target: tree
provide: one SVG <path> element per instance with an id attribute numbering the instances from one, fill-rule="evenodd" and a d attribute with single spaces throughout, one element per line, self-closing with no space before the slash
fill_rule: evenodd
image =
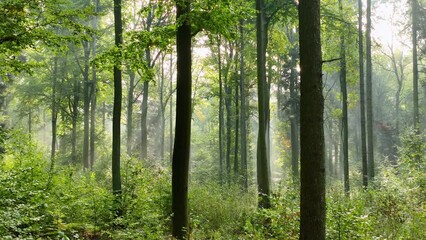
<path id="1" fill-rule="evenodd" d="M 418 4 L 417 0 L 411 0 L 412 20 L 412 42 L 413 72 L 413 119 L 414 123 L 413 124 L 414 128 L 418 128 L 419 122 L 419 114 L 418 97 L 419 99 L 418 92 L 418 69 L 417 48 L 417 14 Z"/>
<path id="2" fill-rule="evenodd" d="M 115 45 L 119 52 L 119 57 L 116 61 L 114 65 L 114 105 L 113 109 L 112 154 L 112 177 L 113 193 L 115 197 L 116 203 L 119 206 L 115 206 L 115 211 L 116 216 L 121 216 L 121 209 L 119 205 L 121 200 L 121 179 L 120 168 L 121 128 L 121 109 L 122 93 L 122 89 L 121 60 L 121 55 L 120 51 L 122 46 L 123 41 L 122 36 L 122 25 L 121 4 L 121 0 L 114 0 L 114 18 L 115 40 Z"/>
<path id="3" fill-rule="evenodd" d="M 317 240 L 325 239 L 325 171 L 323 118 L 324 102 L 324 98 L 322 94 L 322 59 L 320 35 L 320 0 L 305 0 L 299 2 L 299 35 L 300 57 L 301 79 L 300 139 L 301 145 L 301 189 L 300 212 L 300 239 L 313 239 Z"/>
<path id="4" fill-rule="evenodd" d="M 342 28 L 340 39 L 340 51 L 341 49 L 340 58 L 340 84 L 342 96 L 342 137 L 343 157 L 344 179 L 344 187 L 346 194 L 349 194 L 350 187 L 349 182 L 349 163 L 348 138 L 348 105 L 347 88 L 346 55 L 345 51 L 346 51 L 344 31 Z M 342 0 L 339 0 L 339 8 L 342 19 L 343 19 L 343 9 Z"/>
<path id="5" fill-rule="evenodd" d="M 368 186 L 368 169 L 367 154 L 366 131 L 366 127 L 365 120 L 366 122 L 365 109 L 365 97 L 364 74 L 364 63 L 363 34 L 362 25 L 363 27 L 362 20 L 363 16 L 362 11 L 363 13 L 362 6 L 362 0 L 358 0 L 358 41 L 359 47 L 358 45 L 359 51 L 359 76 L 360 98 L 360 119 L 361 141 L 362 168 L 362 178 L 363 186 L 366 187 Z"/>
<path id="6" fill-rule="evenodd" d="M 192 85 L 191 68 L 192 61 L 191 44 L 191 24 L 189 19 L 190 9 L 190 0 L 176 0 L 176 20 L 178 24 L 176 36 L 177 64 L 177 84 L 176 107 L 176 123 L 175 134 L 172 168 L 172 201 L 173 223 L 173 236 L 178 239 L 186 239 L 188 236 L 188 222 L 189 218 L 188 213 L 188 177 L 190 149 L 191 121 L 192 110 L 191 103 L 191 89 Z"/>
<path id="7" fill-rule="evenodd" d="M 258 113 L 259 117 L 258 124 L 257 160 L 257 176 L 259 200 L 259 207 L 266 208 L 271 207 L 269 198 L 270 192 L 270 172 L 268 155 L 268 141 L 267 137 L 268 135 L 267 128 L 268 130 L 267 113 L 268 109 L 266 91 L 267 84 L 266 73 L 266 59 L 267 37 L 267 23 L 264 0 L 256 0 L 257 20 L 256 19 L 257 52 L 257 69 Z"/>
<path id="8" fill-rule="evenodd" d="M 371 30 L 371 0 L 367 0 L 367 9 L 366 16 L 367 20 L 366 27 L 366 103 L 367 137 L 367 145 L 368 167 L 368 174 L 370 179 L 373 179 L 375 175 L 374 157 L 373 130 L 373 116 L 372 87 L 372 54 L 371 47 L 372 49 Z"/>

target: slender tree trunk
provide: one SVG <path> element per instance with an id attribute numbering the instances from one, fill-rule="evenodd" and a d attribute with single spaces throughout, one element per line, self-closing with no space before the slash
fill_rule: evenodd
<path id="1" fill-rule="evenodd" d="M 245 67 L 244 52 L 245 48 L 244 27 L 244 20 L 240 20 L 240 53 L 241 51 L 240 58 L 240 80 L 241 100 L 240 98 L 241 104 L 241 112 L 240 116 L 241 122 L 241 166 L 243 186 L 247 191 L 248 188 L 248 180 L 247 157 L 247 139 L 246 108 L 246 100 L 245 77 Z"/>
<path id="2" fill-rule="evenodd" d="M 290 122 L 291 140 L 292 168 L 292 172 L 293 180 L 297 182 L 299 179 L 299 135 L 298 120 L 297 103 L 298 103 L 296 87 L 297 82 L 296 61 L 296 54 L 295 48 L 291 54 L 291 59 L 290 82 L 290 101 L 291 111 Z"/>
<path id="3" fill-rule="evenodd" d="M 147 126 L 147 122 L 148 102 L 149 84 L 149 80 L 145 80 L 143 84 L 143 97 L 141 107 L 141 158 L 146 160 L 147 156 L 148 137 Z M 148 47 L 146 50 L 146 60 L 149 65 L 151 64 L 151 55 L 150 50 Z"/>
<path id="4" fill-rule="evenodd" d="M 188 221 L 189 221 L 188 210 L 188 177 L 190 150 L 191 120 L 192 107 L 191 106 L 191 92 L 192 88 L 191 69 L 192 60 L 191 47 L 191 26 L 189 20 L 186 15 L 190 13 L 190 0 L 176 0 L 177 20 L 183 23 L 177 27 L 177 91 L 176 114 L 176 126 L 180 126 L 175 129 L 175 137 L 172 170 L 172 201 L 173 223 L 173 236 L 177 239 L 187 239 L 189 234 Z"/>
<path id="5" fill-rule="evenodd" d="M 417 11 L 418 5 L 417 0 L 411 0 L 412 16 L 412 45 L 413 77 L 413 114 L 414 128 L 418 129 L 419 127 L 419 120 L 418 91 L 418 69 L 417 48 Z"/>
<path id="6" fill-rule="evenodd" d="M 133 71 L 129 70 L 129 83 L 127 101 L 127 155 L 130 156 L 132 155 L 133 141 L 133 108 L 134 102 L 135 74 Z"/>
<path id="7" fill-rule="evenodd" d="M 257 39 L 257 69 L 258 103 L 259 124 L 258 129 L 257 156 L 257 176 L 259 200 L 259 207 L 264 208 L 270 208 L 271 206 L 269 197 L 270 195 L 270 171 L 268 155 L 268 151 L 267 115 L 268 108 L 265 94 L 267 86 L 266 71 L 266 59 L 267 37 L 267 26 L 265 10 L 265 5 L 263 0 L 256 0 L 257 19 L 256 23 L 257 33 L 256 31 Z"/>
<path id="8" fill-rule="evenodd" d="M 225 157 L 226 165 L 226 178 L 228 183 L 230 183 L 231 177 L 231 144 L 232 126 L 232 122 L 231 117 L 232 113 L 231 108 L 231 100 L 232 90 L 230 84 L 229 74 L 228 73 L 229 67 L 227 67 L 226 71 L 224 75 L 225 75 L 225 87 L 224 85 L 225 91 L 225 99 L 226 121 L 226 153 Z M 233 61 L 230 59 L 228 59 L 228 61 Z"/>
<path id="9" fill-rule="evenodd" d="M 219 90 L 219 165 L 220 163 L 219 170 L 219 174 L 220 182 L 223 183 L 224 173 L 224 166 L 223 161 L 224 157 L 223 144 L 224 122 L 223 98 L 223 90 L 222 69 L 221 48 L 221 39 L 219 35 L 218 40 L 218 60 Z"/>
<path id="10" fill-rule="evenodd" d="M 71 143 L 72 147 L 71 160 L 73 164 L 77 163 L 76 149 L 77 141 L 77 131 L 78 111 L 78 106 L 80 98 L 80 83 L 77 77 L 78 76 L 74 76 L 74 91 L 72 113 L 72 130 Z"/>
<path id="11" fill-rule="evenodd" d="M 362 4 L 362 0 L 358 0 L 358 30 L 359 52 L 359 75 L 360 97 L 360 114 L 361 144 L 362 166 L 362 178 L 363 186 L 366 187 L 368 186 L 368 170 L 367 151 L 366 130 L 365 101 L 364 70 L 364 62 L 363 39 L 363 32 L 362 28 L 363 24 L 362 22 L 363 14 Z"/>
<path id="12" fill-rule="evenodd" d="M 164 82 L 165 78 L 164 69 L 164 65 L 165 55 L 163 55 L 161 61 L 161 70 L 160 89 L 160 113 L 161 117 L 160 132 L 160 155 L 161 163 L 163 163 L 164 159 L 164 151 L 165 133 L 165 113 L 164 113 L 166 105 L 164 103 Z"/>
<path id="13" fill-rule="evenodd" d="M 344 31 L 342 31 L 340 39 L 340 58 L 341 56 L 340 63 L 340 84 L 342 96 L 342 136 L 343 158 L 343 162 L 344 184 L 344 189 L 347 196 L 349 196 L 350 189 L 349 174 L 348 137 L 348 108 L 347 85 L 346 81 L 347 77 L 346 68 L 346 49 L 345 42 Z M 339 5 L 340 13 L 343 19 L 343 9 L 342 0 L 339 0 Z"/>
<path id="14" fill-rule="evenodd" d="M 170 94 L 169 116 L 170 119 L 169 124 L 169 145 L 170 163 L 172 163 L 173 156 L 172 152 L 173 154 L 173 95 L 172 97 L 173 89 L 173 57 L 171 54 L 170 59 L 170 63 L 169 67 L 170 71 L 170 84 L 169 88 Z"/>
<path id="15" fill-rule="evenodd" d="M 367 113 L 366 117 L 367 119 L 367 135 L 368 165 L 368 169 L 369 179 L 373 179 L 375 175 L 374 153 L 373 140 L 374 136 L 373 135 L 373 114 L 372 91 L 372 73 L 371 38 L 371 0 L 367 0 L 367 17 L 366 40 L 366 91 Z"/>
<path id="16" fill-rule="evenodd" d="M 89 43 L 85 40 L 84 39 L 82 46 L 83 44 L 84 56 L 84 70 L 83 74 L 84 82 L 83 88 L 84 96 L 83 102 L 84 101 L 84 122 L 83 145 L 83 169 L 85 170 L 89 168 L 89 131 L 90 103 L 90 98 L 89 94 L 90 90 L 89 75 L 89 62 L 90 52 Z"/>
<path id="17" fill-rule="evenodd" d="M 235 137 L 234 156 L 234 167 L 233 171 L 235 180 L 238 181 L 239 175 L 239 164 L 238 160 L 239 146 L 239 127 L 240 129 L 239 123 L 240 125 L 239 116 L 239 86 L 241 85 L 237 84 L 235 86 L 235 133 Z M 238 61 L 238 58 L 235 59 Z"/>
<path id="18" fill-rule="evenodd" d="M 114 68 L 114 96 L 112 140 L 112 181 L 113 193 L 115 197 L 115 202 L 116 206 L 114 208 L 115 212 L 115 216 L 118 217 L 122 215 L 121 204 L 121 184 L 120 161 L 121 135 L 121 113 L 122 103 L 121 105 L 122 97 L 122 83 L 121 60 L 121 53 L 117 62 Z M 120 50 L 123 41 L 122 36 L 122 23 L 121 4 L 121 0 L 114 0 L 115 45 Z"/>
<path id="19" fill-rule="evenodd" d="M 95 159 L 95 155 L 96 121 L 96 114 L 97 96 L 96 98 L 97 90 L 97 75 L 96 68 L 95 64 L 92 64 L 92 77 L 91 92 L 90 94 L 91 98 L 90 108 L 91 106 L 90 113 L 90 148 L 89 152 L 90 164 L 90 168 L 93 169 L 93 167 Z M 94 35 L 92 41 L 92 53 L 94 59 L 96 56 L 96 51 L 97 37 L 98 36 Z M 95 13 L 99 13 L 99 0 L 94 0 L 95 10 L 94 8 Z M 97 20 L 98 22 L 97 16 L 95 16 L 93 21 L 93 25 L 94 29 L 97 29 Z"/>
<path id="20" fill-rule="evenodd" d="M 51 167 L 49 168 L 53 169 L 55 157 L 56 148 L 57 134 L 57 119 L 56 98 L 56 86 L 57 82 L 58 62 L 58 57 L 56 56 L 55 55 L 54 60 L 53 78 L 52 81 L 52 100 L 51 104 L 52 120 L 51 119 L 52 126 L 52 130 L 51 151 Z"/>
<path id="21" fill-rule="evenodd" d="M 299 32 L 301 81 L 300 92 L 301 90 L 300 129 L 301 153 L 301 188 L 300 211 L 300 239 L 305 240 L 325 240 L 325 180 L 324 147 L 323 114 L 324 104 L 322 76 L 322 59 L 320 35 L 320 0 L 305 0 L 299 2 Z"/>

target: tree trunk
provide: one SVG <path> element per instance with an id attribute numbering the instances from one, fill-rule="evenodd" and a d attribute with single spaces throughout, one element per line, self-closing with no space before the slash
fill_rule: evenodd
<path id="1" fill-rule="evenodd" d="M 85 40 L 83 40 L 82 45 L 83 45 L 84 55 L 84 68 L 83 75 L 84 83 L 83 87 L 84 97 L 83 101 L 84 101 L 84 122 L 83 145 L 83 169 L 85 170 L 89 168 L 89 132 L 90 102 L 90 98 L 89 94 L 90 90 L 89 75 L 89 60 L 90 52 L 89 43 Z"/>
<path id="2" fill-rule="evenodd" d="M 259 200 L 259 207 L 264 208 L 270 208 L 271 206 L 269 197 L 270 195 L 270 171 L 268 153 L 267 113 L 268 109 L 266 97 L 267 80 L 266 77 L 266 59 L 267 37 L 267 26 L 265 10 L 265 5 L 263 0 L 256 0 L 257 19 L 256 23 L 257 33 L 256 31 L 257 41 L 257 69 L 258 103 L 258 112 L 259 118 L 257 150 L 257 176 Z"/>
<path id="3" fill-rule="evenodd" d="M 366 40 L 366 88 L 367 116 L 366 114 L 367 122 L 367 134 L 368 166 L 368 170 L 369 178 L 373 180 L 375 173 L 374 159 L 373 136 L 373 114 L 372 91 L 372 76 L 371 41 L 371 0 L 367 0 L 367 17 Z"/>
<path id="4" fill-rule="evenodd" d="M 347 77 L 346 68 L 346 49 L 345 42 L 344 31 L 342 31 L 340 39 L 340 58 L 341 56 L 340 63 L 340 84 L 342 96 L 342 132 L 343 162 L 344 184 L 344 189 L 347 196 L 349 196 L 350 187 L 349 178 L 349 159 L 348 153 L 349 155 L 348 148 L 348 108 L 347 85 L 346 81 Z M 343 9 L 342 0 L 339 0 L 339 8 L 342 19 L 343 17 Z"/>
<path id="5" fill-rule="evenodd" d="M 224 171 L 223 166 L 224 168 L 223 159 L 224 154 L 223 147 L 223 140 L 224 124 L 224 120 L 223 99 L 223 91 L 222 70 L 221 49 L 221 39 L 219 35 L 218 40 L 218 62 L 219 94 L 219 166 L 219 173 L 220 183 L 223 184 L 224 175 Z"/>
<path id="6" fill-rule="evenodd" d="M 129 83 L 127 101 L 127 155 L 130 156 L 132 155 L 133 139 L 133 111 L 134 97 L 134 93 L 135 83 L 134 85 L 135 79 L 135 74 L 133 71 L 129 70 Z"/>
<path id="7" fill-rule="evenodd" d="M 237 182 L 239 178 L 239 164 L 238 160 L 239 146 L 239 127 L 240 129 L 239 122 L 239 95 L 239 85 L 237 80 L 237 84 L 235 86 L 235 133 L 235 137 L 234 156 L 234 168 L 233 170 L 234 178 Z M 236 58 L 236 61 L 238 61 L 238 58 Z"/>
<path id="8" fill-rule="evenodd" d="M 55 157 L 56 148 L 57 134 L 57 120 L 56 99 L 56 86 L 57 82 L 58 62 L 58 57 L 54 57 L 54 66 L 52 84 L 52 100 L 51 104 L 52 120 L 51 119 L 52 126 L 52 130 L 51 151 L 51 164 L 50 169 L 53 169 Z"/>
<path id="9" fill-rule="evenodd" d="M 231 100 L 232 90 L 230 85 L 229 72 L 229 67 L 230 66 L 228 65 L 224 74 L 225 76 L 224 81 L 225 87 L 224 85 L 225 91 L 225 99 L 226 121 L 226 153 L 225 157 L 226 165 L 226 179 L 228 183 L 230 183 L 231 177 L 231 148 L 232 122 L 231 117 L 232 113 L 231 108 Z M 231 58 L 227 60 L 229 64 L 230 61 L 232 61 Z"/>
<path id="10" fill-rule="evenodd" d="M 296 49 L 293 49 L 291 56 L 290 84 L 290 104 L 291 110 L 290 120 L 291 142 L 292 174 L 294 182 L 299 180 L 299 130 L 297 106 L 298 102 L 297 92 L 296 88 L 297 82 L 296 61 L 297 54 Z"/>
<path id="11" fill-rule="evenodd" d="M 320 0 L 305 0 L 299 2 L 299 30 L 301 81 L 300 92 L 301 90 L 300 129 L 301 153 L 301 188 L 300 211 L 300 239 L 325 240 L 325 183 L 324 142 L 323 119 L 324 99 L 322 93 L 323 88 L 322 77 L 322 59 L 320 35 Z"/>
<path id="12" fill-rule="evenodd" d="M 143 84 L 143 95 L 141 107 L 141 158 L 146 160 L 147 156 L 148 137 L 147 126 L 147 119 L 148 105 L 149 81 L 151 80 L 145 80 Z M 151 61 L 151 55 L 150 50 L 148 47 L 146 50 L 146 62 L 147 62 L 149 66 Z"/>
<path id="13" fill-rule="evenodd" d="M 359 52 L 359 75 L 360 97 L 360 114 L 361 144 L 362 166 L 362 178 L 363 186 L 366 187 L 368 186 L 368 170 L 367 151 L 366 130 L 365 101 L 364 70 L 364 61 L 363 40 L 362 19 L 363 15 L 362 10 L 362 0 L 358 0 L 358 30 Z"/>
<path id="14" fill-rule="evenodd" d="M 164 104 L 164 82 L 165 78 L 164 69 L 164 65 L 165 55 L 163 55 L 161 61 L 161 70 L 160 89 L 160 112 L 161 117 L 160 132 L 160 159 L 162 164 L 164 160 L 164 151 L 165 133 L 165 114 L 164 112 L 167 104 L 168 103 Z"/>
<path id="15" fill-rule="evenodd" d="M 176 0 L 177 21 L 182 23 L 177 28 L 176 44 L 177 54 L 177 91 L 176 114 L 176 126 L 180 126 L 175 129 L 175 137 L 172 168 L 172 188 L 173 236 L 177 239 L 187 239 L 189 234 L 188 222 L 189 218 L 188 213 L 188 177 L 190 150 L 191 120 L 192 107 L 191 106 L 191 90 L 192 85 L 191 74 L 191 25 L 187 16 L 190 12 L 190 0 Z"/>
<path id="16" fill-rule="evenodd" d="M 418 69 L 417 48 L 417 11 L 418 5 L 417 0 L 411 0 L 412 16 L 412 50 L 413 72 L 413 112 L 414 128 L 418 129 L 419 127 L 419 116 L 418 95 Z"/>
<path id="17" fill-rule="evenodd" d="M 77 139 L 77 131 L 78 111 L 78 106 L 80 98 L 80 83 L 77 77 L 78 76 L 74 76 L 74 92 L 72 108 L 72 130 L 71 143 L 72 147 L 71 160 L 73 164 L 77 163 L 76 149 Z"/>
<path id="18" fill-rule="evenodd" d="M 121 57 L 121 54 L 119 54 L 119 58 L 114 68 L 114 91 L 113 120 L 112 143 L 112 181 L 113 193 L 115 197 L 115 202 L 116 206 L 114 206 L 115 216 L 118 217 L 122 215 L 121 204 L 121 184 L 120 161 L 121 135 L 121 129 L 122 87 Z M 122 23 L 121 4 L 121 0 L 114 0 L 114 14 L 115 36 L 115 46 L 120 50 L 123 41 L 122 36 Z"/>
<path id="19" fill-rule="evenodd" d="M 95 148 L 96 128 L 95 130 L 96 122 L 96 112 L 97 96 L 96 98 L 97 90 L 97 75 L 96 68 L 95 64 L 92 64 L 92 80 L 90 97 L 91 101 L 90 106 L 91 106 L 90 113 L 90 148 L 89 152 L 90 164 L 90 168 L 93 169 L 93 167 L 95 159 Z M 94 59 L 96 56 L 96 51 L 97 37 L 98 36 L 94 35 L 92 41 L 92 53 Z M 94 0 L 95 10 L 94 8 L 95 13 L 99 13 L 99 0 Z M 97 30 L 97 23 L 98 19 L 97 16 L 94 16 L 93 24 L 93 28 Z"/>
<path id="20" fill-rule="evenodd" d="M 245 50 L 244 33 L 244 20 L 240 20 L 240 76 L 241 106 L 241 112 L 240 116 L 241 122 L 241 166 L 243 186 L 247 191 L 248 187 L 248 179 L 247 158 L 247 131 L 246 114 L 246 98 L 245 79 L 244 48 Z"/>
<path id="21" fill-rule="evenodd" d="M 170 63 L 169 67 L 170 71 L 170 84 L 169 88 L 170 94 L 169 116 L 169 145 L 170 163 L 172 163 L 173 157 L 173 114 L 173 95 L 172 97 L 173 89 L 173 57 L 171 54 L 170 59 Z"/>

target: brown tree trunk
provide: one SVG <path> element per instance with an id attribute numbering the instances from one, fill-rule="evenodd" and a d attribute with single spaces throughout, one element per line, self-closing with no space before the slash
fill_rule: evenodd
<path id="1" fill-rule="evenodd" d="M 121 204 L 121 183 L 120 160 L 121 136 L 121 128 L 122 86 L 121 58 L 121 53 L 117 62 L 114 68 L 114 94 L 113 117 L 112 146 L 112 181 L 113 193 L 115 197 L 115 202 L 116 206 L 114 206 L 115 216 L 118 217 L 122 215 Z M 114 12 L 115 34 L 115 46 L 120 50 L 123 41 L 122 36 L 122 23 L 121 4 L 121 0 L 114 0 Z"/>
<path id="2" fill-rule="evenodd" d="M 301 188 L 300 211 L 300 239 L 307 240 L 325 240 L 325 186 L 324 141 L 323 120 L 324 100 L 322 92 L 323 88 L 322 77 L 322 59 L 320 35 L 320 0 L 305 0 L 299 2 L 299 30 L 301 81 L 300 135 L 301 147 Z"/>
<path id="3" fill-rule="evenodd" d="M 190 151 L 191 117 L 192 110 L 191 103 L 191 90 L 192 85 L 191 72 L 192 57 L 191 50 L 191 25 L 187 16 L 190 12 L 190 0 L 176 0 L 177 21 L 181 22 L 177 29 L 176 43 L 177 55 L 177 91 L 176 114 L 176 126 L 180 126 L 175 129 L 175 137 L 172 168 L 172 190 L 173 236 L 177 239 L 187 239 L 189 234 L 188 221 L 189 221 L 188 210 L 188 176 Z"/>
<path id="4" fill-rule="evenodd" d="M 367 140 L 368 170 L 369 178 L 373 179 L 375 175 L 374 152 L 374 147 L 373 140 L 374 142 L 373 129 L 373 113 L 372 90 L 372 71 L 371 40 L 371 0 L 367 0 L 367 13 L 366 42 L 366 94 L 367 112 L 366 116 L 367 120 Z"/>
<path id="5" fill-rule="evenodd" d="M 266 59 L 267 37 L 267 24 L 264 0 L 256 0 L 257 19 L 256 23 L 257 33 L 256 31 L 257 39 L 257 69 L 258 103 L 258 114 L 259 116 L 257 150 L 257 176 L 259 200 L 259 207 L 264 208 L 270 208 L 271 205 L 269 197 L 271 192 L 270 187 L 270 171 L 268 155 L 268 134 L 267 130 L 268 110 L 266 91 L 267 86 L 266 71 Z"/>
<path id="6" fill-rule="evenodd" d="M 368 169 L 367 152 L 366 129 L 365 95 L 364 76 L 364 58 L 363 43 L 362 16 L 363 18 L 362 9 L 362 0 L 358 0 L 358 30 L 359 52 L 359 70 L 360 102 L 360 114 L 361 144 L 362 166 L 362 176 L 363 186 L 366 187 L 368 186 Z"/>

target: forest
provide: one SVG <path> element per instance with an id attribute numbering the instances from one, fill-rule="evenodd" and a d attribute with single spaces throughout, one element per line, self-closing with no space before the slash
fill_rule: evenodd
<path id="1" fill-rule="evenodd" d="M 322 240 L 327 239 L 426 239 L 426 0 L 145 0 L 0 0 L 0 239 L 284 239 Z"/>

